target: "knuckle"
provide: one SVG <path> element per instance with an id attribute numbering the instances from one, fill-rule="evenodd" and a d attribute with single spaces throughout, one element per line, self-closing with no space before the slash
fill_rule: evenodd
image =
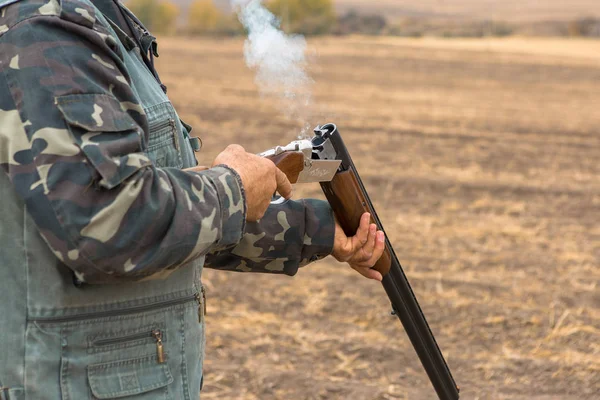
<path id="1" fill-rule="evenodd" d="M 227 147 L 228 150 L 236 152 L 245 151 L 245 150 L 241 145 L 237 144 L 232 144 Z"/>

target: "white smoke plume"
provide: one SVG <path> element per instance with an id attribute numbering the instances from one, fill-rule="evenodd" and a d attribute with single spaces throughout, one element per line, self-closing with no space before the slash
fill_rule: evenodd
<path id="1" fill-rule="evenodd" d="M 239 19 L 248 32 L 248 36 L 245 43 L 244 53 L 246 64 L 256 72 L 255 82 L 263 96 L 275 97 L 283 113 L 301 124 L 304 131 L 309 127 L 309 117 L 312 100 L 312 87 L 313 81 L 306 72 L 306 39 L 301 35 L 288 35 L 280 30 L 280 24 L 276 16 L 264 7 L 261 0 L 231 0 L 232 5 L 238 14 Z"/>

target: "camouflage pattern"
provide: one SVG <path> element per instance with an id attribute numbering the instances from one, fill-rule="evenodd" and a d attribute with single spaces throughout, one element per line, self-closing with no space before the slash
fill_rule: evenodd
<path id="1" fill-rule="evenodd" d="M 244 191 L 238 174 L 226 166 L 218 166 L 202 172 L 188 172 L 172 167 L 157 167 L 147 154 L 149 123 L 123 60 L 124 46 L 90 0 L 21 0 L 0 9 L 0 165 L 26 206 L 40 233 L 58 259 L 74 271 L 79 280 L 89 283 L 108 283 L 167 276 L 169 272 L 207 253 L 207 266 L 220 269 L 294 274 L 299 267 L 329 254 L 333 244 L 333 217 L 328 204 L 315 200 L 291 201 L 272 206 L 260 223 L 246 223 Z"/>
<path id="2" fill-rule="evenodd" d="M 245 233 L 239 244 L 230 247 L 225 250 L 212 252 L 207 255 L 205 267 L 243 272 L 281 273 L 293 276 L 299 268 L 330 254 L 333 245 L 334 228 L 332 210 L 327 202 L 310 199 L 298 201 L 288 201 L 280 205 L 271 205 L 259 223 L 247 223 Z"/>

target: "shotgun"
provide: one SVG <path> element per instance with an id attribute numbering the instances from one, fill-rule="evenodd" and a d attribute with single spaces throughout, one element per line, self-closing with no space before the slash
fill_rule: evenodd
<path id="1" fill-rule="evenodd" d="M 321 187 L 335 214 L 340 225 L 348 236 L 353 236 L 358 228 L 361 216 L 365 212 L 369 212 L 373 223 L 377 225 L 379 230 L 385 231 L 346 147 L 335 125 L 330 123 L 322 126 L 317 126 L 314 131 L 315 136 L 310 140 L 297 140 L 285 146 L 279 146 L 259 154 L 272 160 L 287 176 L 291 183 L 320 182 Z M 459 389 L 454 380 L 442 353 L 438 346 L 404 272 L 386 234 L 385 251 L 373 268 L 380 272 L 383 276 L 382 284 L 391 302 L 393 315 L 398 316 L 440 400 L 455 400 L 459 398 Z"/>

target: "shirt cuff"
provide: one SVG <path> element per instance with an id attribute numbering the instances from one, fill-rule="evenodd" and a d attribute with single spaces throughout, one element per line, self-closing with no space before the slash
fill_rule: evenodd
<path id="1" fill-rule="evenodd" d="M 219 200 L 221 217 L 221 238 L 215 243 L 215 249 L 232 245 L 239 243 L 245 230 L 247 210 L 247 206 L 244 188 L 239 174 L 233 169 L 225 165 L 219 165 L 198 173 L 208 178 L 216 188 Z"/>
<path id="2" fill-rule="evenodd" d="M 305 233 L 300 267 L 324 258 L 332 253 L 334 244 L 335 224 L 333 212 L 328 202 L 322 200 L 312 199 L 303 199 L 305 210 Z"/>

